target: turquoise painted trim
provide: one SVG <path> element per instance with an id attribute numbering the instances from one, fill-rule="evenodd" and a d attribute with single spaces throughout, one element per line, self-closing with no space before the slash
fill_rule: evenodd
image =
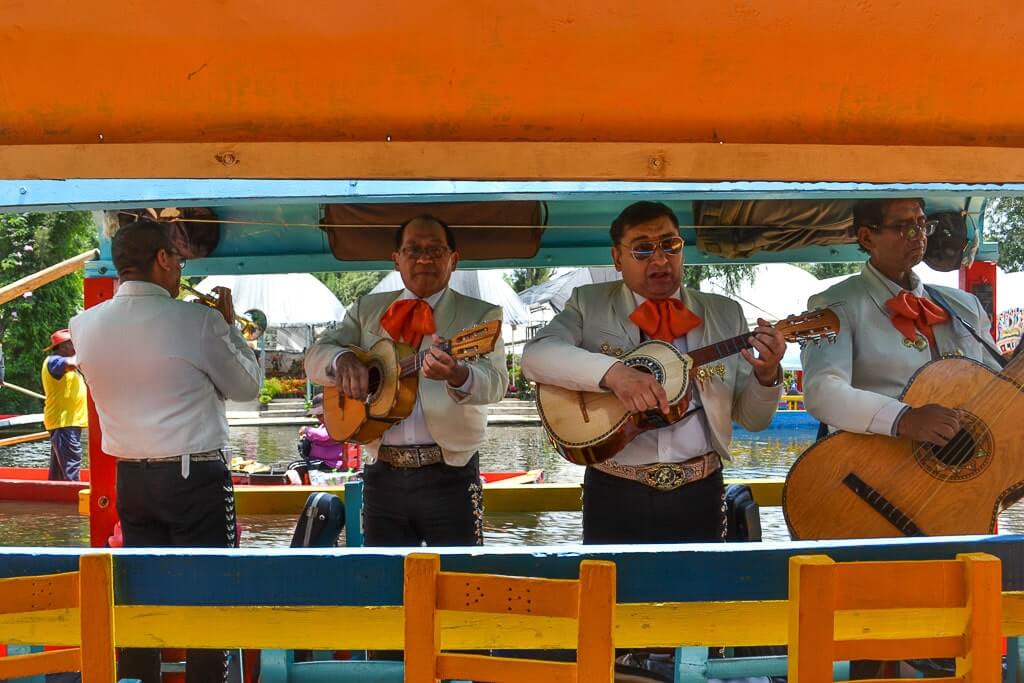
<path id="1" fill-rule="evenodd" d="M 516 182 L 409 180 L 388 181 L 338 180 L 99 179 L 95 180 L 0 180 L 0 212 L 113 209 L 143 206 L 224 206 L 268 199 L 274 203 L 352 201 L 423 201 L 529 199 L 552 201 L 560 199 L 602 199 L 625 202 L 643 198 L 706 199 L 727 197 L 733 199 L 760 198 L 764 199 L 831 197 L 912 196 L 924 193 L 979 197 L 1024 196 L 1024 184 L 976 184 L 920 183 L 895 184 L 845 183 L 732 182 L 710 183 L 584 181 Z"/>
<path id="2" fill-rule="evenodd" d="M 581 559 L 608 559 L 617 563 L 619 603 L 786 599 L 789 556 L 824 552 L 838 561 L 951 558 L 960 552 L 987 552 L 1003 559 L 1003 590 L 1024 590 L 1024 536 L 982 536 L 915 539 L 870 540 L 847 542 L 814 542 L 676 545 L 438 548 L 444 570 L 560 578 L 576 578 Z M 258 550 L 168 549 L 115 549 L 116 602 L 123 605 L 238 606 L 255 605 L 366 606 L 402 604 L 403 556 L 412 549 L 361 549 Z M 0 549 L 0 577 L 47 573 L 56 566 L 78 560 L 74 549 Z M 168 581 L 168 577 L 190 576 L 189 581 Z M 330 581 L 312 580 L 329 575 Z"/>
<path id="3" fill-rule="evenodd" d="M 344 499 L 346 526 L 345 532 L 346 536 L 346 547 L 362 547 L 364 542 L 362 523 L 363 485 L 363 480 L 347 481 L 344 488 L 345 494 Z"/>
<path id="4" fill-rule="evenodd" d="M 308 272 L 327 272 L 393 270 L 395 265 L 390 262 L 341 262 L 328 253 L 309 253 L 266 256 L 214 257 L 189 261 L 183 273 L 188 276 L 229 275 Z M 704 254 L 691 245 L 685 248 L 685 262 L 690 265 L 742 263 L 863 262 L 866 256 L 852 244 L 836 247 L 811 247 L 778 253 L 758 253 L 756 259 L 722 259 Z M 611 264 L 609 246 L 587 247 L 541 248 L 536 258 L 528 260 L 503 259 L 488 261 L 460 261 L 460 269 L 491 269 L 496 268 L 574 266 L 599 266 Z M 97 260 L 86 265 L 86 277 L 111 277 L 115 273 L 111 260 Z M 997 260 L 999 248 L 992 243 L 984 243 L 977 253 L 977 260 Z"/>

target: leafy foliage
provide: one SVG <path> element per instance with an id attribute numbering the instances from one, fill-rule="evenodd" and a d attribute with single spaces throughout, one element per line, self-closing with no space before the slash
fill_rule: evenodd
<path id="1" fill-rule="evenodd" d="M 1024 197 L 1013 197 L 1011 198 L 1000 198 L 989 200 L 986 207 L 985 225 L 986 237 L 999 243 L 999 257 L 997 263 L 1006 272 L 1018 272 L 1024 270 Z"/>
<path id="2" fill-rule="evenodd" d="M 43 286 L 32 293 L 0 306 L 0 339 L 6 360 L 6 380 L 41 393 L 40 370 L 50 335 L 55 330 L 67 327 L 69 319 L 83 308 L 82 272 L 78 271 Z M 0 214 L 0 284 L 8 284 L 97 246 L 96 230 L 89 212 L 64 212 L 54 213 Z M 40 412 L 42 408 L 38 400 L 7 390 L 0 389 L 0 413 Z"/>
<path id="3" fill-rule="evenodd" d="M 516 293 L 521 292 L 531 287 L 545 282 L 549 280 L 554 272 L 554 268 L 519 268 L 513 270 L 512 274 L 504 276 L 506 280 Z"/>
<path id="4" fill-rule="evenodd" d="M 332 291 L 342 304 L 348 306 L 361 296 L 371 291 L 388 273 L 387 271 L 358 271 L 356 272 L 339 272 L 313 273 L 313 275 Z"/>
<path id="5" fill-rule="evenodd" d="M 725 288 L 729 291 L 735 291 L 743 282 L 753 280 L 755 265 L 684 265 L 682 273 L 682 285 L 688 288 L 699 290 L 701 280 L 716 278 L 722 278 Z"/>
<path id="6" fill-rule="evenodd" d="M 858 273 L 862 267 L 862 263 L 822 263 L 796 264 L 801 268 L 809 272 L 817 279 L 824 279 Z"/>

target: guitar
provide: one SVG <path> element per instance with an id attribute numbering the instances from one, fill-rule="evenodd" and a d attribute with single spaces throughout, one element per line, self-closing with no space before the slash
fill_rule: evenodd
<path id="1" fill-rule="evenodd" d="M 338 392 L 335 386 L 324 386 L 324 422 L 331 437 L 337 441 L 349 441 L 366 444 L 375 441 L 389 428 L 407 417 L 412 412 L 418 392 L 419 372 L 428 349 L 417 352 L 406 344 L 382 338 L 366 351 L 355 346 L 349 348 L 368 369 L 368 396 L 362 401 L 348 398 Z M 495 320 L 464 329 L 439 347 L 456 360 L 470 360 L 493 351 L 501 332 L 501 320 Z"/>
<path id="2" fill-rule="evenodd" d="M 794 539 L 832 539 L 993 533 L 998 513 L 1024 495 L 1024 469 L 1018 453 L 1024 430 L 1021 420 L 1021 388 L 1024 377 L 1024 363 L 1019 358 L 997 374 L 975 361 L 959 357 L 949 357 L 928 362 L 911 379 L 900 398 L 912 407 L 933 403 L 962 410 L 961 429 L 945 447 L 888 436 L 836 432 L 812 445 L 797 460 L 789 472 L 783 492 L 784 515 Z"/>
<path id="3" fill-rule="evenodd" d="M 681 420 L 690 402 L 690 384 L 699 367 L 749 348 L 749 332 L 684 354 L 670 344 L 656 340 L 644 342 L 619 359 L 627 366 L 652 374 L 666 391 L 670 408 L 668 416 L 656 410 L 632 414 L 612 392 L 585 392 L 544 384 L 537 384 L 537 406 L 543 425 L 556 449 L 566 460 L 579 465 L 597 464 L 611 458 L 637 436 L 645 431 L 664 427 Z M 775 324 L 787 341 L 808 342 L 832 341 L 839 332 L 840 323 L 834 311 L 822 309 L 787 318 Z"/>

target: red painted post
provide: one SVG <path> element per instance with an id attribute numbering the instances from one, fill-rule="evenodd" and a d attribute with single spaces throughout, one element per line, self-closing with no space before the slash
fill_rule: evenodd
<path id="1" fill-rule="evenodd" d="M 102 451 L 102 434 L 94 403 L 90 395 L 88 403 L 90 486 L 90 546 L 95 547 L 106 547 L 115 525 L 118 520 L 116 510 L 116 459 Z M 116 280 L 112 278 L 85 278 L 84 283 L 84 304 L 87 309 L 112 298 L 116 287 Z"/>
<path id="2" fill-rule="evenodd" d="M 997 270 L 995 262 L 987 261 L 976 261 L 969 267 L 960 269 L 959 283 L 960 289 L 972 293 L 977 296 L 991 321 L 990 333 L 994 339 L 998 338 L 996 325 L 998 313 L 997 304 Z"/>

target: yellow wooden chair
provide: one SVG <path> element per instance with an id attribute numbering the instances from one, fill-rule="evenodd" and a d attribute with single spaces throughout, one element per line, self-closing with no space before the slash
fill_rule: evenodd
<path id="1" fill-rule="evenodd" d="M 77 608 L 79 612 L 80 647 L 4 657 L 0 658 L 0 680 L 68 671 L 82 671 L 82 683 L 113 683 L 115 679 L 115 653 L 113 643 L 113 595 L 112 562 L 110 554 L 85 554 L 80 557 L 78 572 L 0 579 L 0 614 L 29 613 L 50 610 L 73 610 Z"/>
<path id="2" fill-rule="evenodd" d="M 789 570 L 789 683 L 819 683 L 832 680 L 832 661 L 861 659 L 889 661 L 922 658 L 956 658 L 956 677 L 937 679 L 967 683 L 996 683 L 1001 680 L 1001 560 L 988 554 L 959 554 L 955 560 L 858 562 L 836 563 L 824 555 L 790 557 Z M 890 629 L 895 623 L 908 634 L 901 638 L 872 638 L 872 629 L 889 616 Z"/>
<path id="3" fill-rule="evenodd" d="M 440 559 L 438 555 L 412 554 L 405 559 L 404 598 L 405 620 L 405 683 L 433 683 L 439 679 L 471 679 L 496 683 L 530 681 L 550 683 L 609 683 L 613 680 L 614 658 L 613 635 L 616 592 L 614 562 L 582 561 L 578 580 L 559 580 L 448 572 L 440 572 Z M 577 661 L 573 663 L 440 652 L 440 629 L 439 610 L 534 616 L 573 618 L 577 620 Z"/>

